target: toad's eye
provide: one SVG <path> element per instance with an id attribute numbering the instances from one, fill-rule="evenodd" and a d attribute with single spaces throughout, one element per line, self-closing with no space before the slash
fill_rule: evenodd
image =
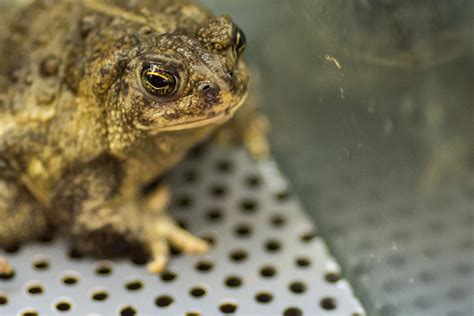
<path id="1" fill-rule="evenodd" d="M 246 47 L 246 39 L 245 35 L 242 30 L 238 27 L 236 25 L 235 34 L 235 41 L 234 50 L 237 57 L 240 57 L 244 51 Z"/>
<path id="2" fill-rule="evenodd" d="M 144 89 L 150 94 L 157 97 L 162 97 L 169 96 L 173 94 L 178 90 L 179 84 L 179 79 L 178 75 L 174 72 L 163 68 L 163 66 L 155 64 L 145 64 L 142 68 L 140 75 L 141 82 Z"/>

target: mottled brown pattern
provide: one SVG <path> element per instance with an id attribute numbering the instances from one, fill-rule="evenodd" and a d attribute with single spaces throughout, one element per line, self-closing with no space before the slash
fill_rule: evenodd
<path id="1" fill-rule="evenodd" d="M 156 257 L 160 257 L 164 240 L 182 238 L 182 246 L 189 252 L 202 251 L 206 247 L 174 227 L 164 213 L 167 201 L 165 191 L 161 191 L 154 200 L 158 204 L 151 207 L 140 192 L 145 185 L 177 163 L 191 147 L 208 136 L 217 126 L 228 120 L 242 103 L 247 92 L 248 76 L 245 64 L 235 53 L 232 40 L 237 29 L 229 17 L 214 19 L 210 12 L 191 1 L 183 0 L 77 1 L 42 1 L 38 0 L 23 8 L 13 10 L 8 17 L 0 22 L 0 129 L 0 186 L 8 189 L 0 197 L 0 245 L 26 240 L 44 233 L 52 225 L 69 234 L 78 248 L 89 253 L 99 254 L 128 249 L 126 243 L 134 244 L 141 243 Z M 142 64 L 151 62 L 157 63 L 168 69 L 179 73 L 179 88 L 175 94 L 167 97 L 154 97 L 144 91 L 139 74 Z M 155 262 L 151 270 L 155 272 L 161 269 L 160 263 Z M 220 45 L 223 38 L 215 34 L 227 34 L 225 46 Z"/>

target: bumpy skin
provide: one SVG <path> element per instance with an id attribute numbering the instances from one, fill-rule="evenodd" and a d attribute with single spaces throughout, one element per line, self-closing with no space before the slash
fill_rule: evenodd
<path id="1" fill-rule="evenodd" d="M 238 29 L 228 16 L 214 17 L 205 9 L 190 1 L 182 0 L 36 1 L 10 15 L 0 31 L 0 246 L 32 239 L 54 227 L 69 234 L 79 251 L 100 255 L 118 254 L 143 245 L 155 259 L 149 264 L 152 272 L 160 272 L 167 259 L 168 241 L 189 252 L 203 252 L 207 248 L 205 243 L 177 227 L 165 213 L 168 198 L 165 186 L 160 187 L 151 197 L 142 195 L 142 187 L 177 163 L 193 145 L 207 137 L 217 127 L 230 119 L 243 102 L 247 93 L 248 76 L 245 64 L 236 51 Z M 140 77 L 142 66 L 150 62 L 158 62 L 180 74 L 179 90 L 170 97 L 154 97 L 144 90 Z"/>

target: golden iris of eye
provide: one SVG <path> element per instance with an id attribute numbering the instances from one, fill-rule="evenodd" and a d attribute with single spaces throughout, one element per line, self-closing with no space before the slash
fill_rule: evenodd
<path id="1" fill-rule="evenodd" d="M 238 27 L 236 27 L 235 44 L 235 52 L 238 57 L 240 57 L 244 51 L 246 47 L 246 39 L 245 35 L 242 30 Z"/>
<path id="2" fill-rule="evenodd" d="M 162 66 L 153 64 L 147 64 L 142 67 L 141 73 L 141 78 L 142 84 L 145 90 L 152 95 L 157 97 L 169 96 L 173 94 L 177 91 L 178 87 L 178 76 L 174 73 L 170 71 L 163 68 Z"/>

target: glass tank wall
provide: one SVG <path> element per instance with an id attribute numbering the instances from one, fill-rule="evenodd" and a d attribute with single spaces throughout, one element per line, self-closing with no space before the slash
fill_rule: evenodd
<path id="1" fill-rule="evenodd" d="M 340 1 L 322 0 L 209 0 L 204 2 L 219 12 L 229 12 L 248 34 L 248 59 L 254 69 L 253 86 L 265 111 L 271 120 L 273 153 L 294 184 L 294 192 L 302 198 L 308 211 L 313 217 L 366 307 L 369 315 L 472 315 L 474 296 L 474 109 L 473 2 L 468 0 L 444 1 L 366 0 Z"/>

